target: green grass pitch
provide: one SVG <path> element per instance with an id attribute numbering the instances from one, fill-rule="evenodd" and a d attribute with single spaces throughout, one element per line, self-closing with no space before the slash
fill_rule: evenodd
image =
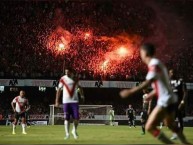
<path id="1" fill-rule="evenodd" d="M 12 130 L 11 126 L 0 126 L 0 144 L 160 144 L 160 142 L 153 138 L 150 134 L 142 135 L 141 134 L 141 127 L 137 125 L 137 128 L 130 128 L 127 126 L 87 126 L 83 125 L 78 127 L 79 138 L 78 140 L 74 140 L 72 136 L 71 136 L 69 140 L 64 140 L 64 126 L 62 125 L 56 125 L 54 126 L 31 126 L 31 127 L 27 129 L 27 135 L 22 135 L 21 132 L 21 126 L 17 126 L 16 131 L 16 135 L 11 134 Z M 185 134 L 190 142 L 193 143 L 193 128 L 188 127 L 184 129 Z M 165 127 L 164 126 L 162 130 L 168 135 L 171 136 L 171 132 Z M 179 140 L 174 142 L 179 143 Z"/>

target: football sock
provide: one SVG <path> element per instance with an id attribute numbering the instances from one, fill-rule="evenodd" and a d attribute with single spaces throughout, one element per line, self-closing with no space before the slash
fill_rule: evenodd
<path id="1" fill-rule="evenodd" d="M 74 121 L 73 123 L 73 127 L 72 131 L 76 132 L 77 131 L 78 121 Z"/>
<path id="2" fill-rule="evenodd" d="M 135 121 L 133 121 L 133 125 L 135 128 Z"/>
<path id="3" fill-rule="evenodd" d="M 142 132 L 145 133 L 145 127 L 143 123 L 142 128 Z"/>
<path id="4" fill-rule="evenodd" d="M 13 123 L 13 132 L 15 132 L 16 125 Z"/>
<path id="5" fill-rule="evenodd" d="M 22 132 L 25 132 L 25 129 L 26 125 L 22 123 L 21 125 L 22 127 Z"/>
<path id="6" fill-rule="evenodd" d="M 70 124 L 68 120 L 66 120 L 64 121 L 64 125 L 66 136 L 70 135 L 69 134 Z"/>
<path id="7" fill-rule="evenodd" d="M 160 122 L 160 128 L 164 127 L 163 126 L 163 122 Z"/>

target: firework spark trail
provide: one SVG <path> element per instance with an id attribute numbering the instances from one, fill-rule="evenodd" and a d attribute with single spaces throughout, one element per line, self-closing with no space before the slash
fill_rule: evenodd
<path id="1" fill-rule="evenodd" d="M 71 28 L 71 31 L 66 30 L 63 24 L 66 22 L 65 16 L 62 11 L 59 7 L 55 12 L 54 24 L 57 26 L 52 32 L 48 38 L 46 44 L 48 51 L 51 51 L 54 57 L 59 60 L 65 59 L 66 65 L 71 66 L 78 71 L 86 70 L 98 73 L 109 73 L 111 74 L 119 72 L 126 72 L 124 65 L 131 68 L 135 69 L 135 65 L 129 63 L 139 57 L 136 52 L 138 47 L 141 43 L 143 38 L 138 35 L 130 35 L 126 33 L 122 33 L 110 36 L 98 36 L 94 34 L 95 30 L 91 27 L 79 28 L 77 27 Z"/>
<path id="2" fill-rule="evenodd" d="M 52 32 L 49 37 L 47 43 L 47 48 L 51 50 L 52 52 L 56 53 L 56 55 L 60 53 L 60 54 L 64 54 L 66 49 L 70 48 L 69 47 L 69 45 L 72 39 L 72 35 L 69 31 L 65 30 L 60 26 L 56 28 L 55 31 Z"/>
<path id="3" fill-rule="evenodd" d="M 122 68 L 120 64 L 125 61 L 129 61 L 135 57 L 137 57 L 136 53 L 135 53 L 142 40 L 140 36 L 135 35 L 131 36 L 125 33 L 123 33 L 114 37 L 102 36 L 94 36 L 91 31 L 79 31 L 74 34 L 72 34 L 66 30 L 61 27 L 57 27 L 55 31 L 53 31 L 48 39 L 47 44 L 48 51 L 52 51 L 55 56 L 58 57 L 58 55 L 64 55 L 64 53 L 68 54 L 68 58 L 71 64 L 75 69 L 80 71 L 85 69 L 96 72 L 109 73 L 114 73 Z"/>

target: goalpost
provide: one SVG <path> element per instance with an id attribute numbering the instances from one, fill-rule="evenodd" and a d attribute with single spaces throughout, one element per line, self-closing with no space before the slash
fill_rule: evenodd
<path id="1" fill-rule="evenodd" d="M 109 110 L 111 109 L 112 105 L 79 105 L 80 123 L 81 124 L 85 124 L 90 125 L 92 124 L 105 125 L 109 124 Z M 50 105 L 50 112 L 49 121 L 49 125 L 60 125 L 64 124 L 64 119 L 63 106 L 61 105 L 58 106 L 60 107 L 54 107 L 54 105 Z"/>

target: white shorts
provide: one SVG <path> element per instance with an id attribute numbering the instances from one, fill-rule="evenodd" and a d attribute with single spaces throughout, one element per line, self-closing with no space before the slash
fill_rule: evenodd
<path id="1" fill-rule="evenodd" d="M 172 104 L 178 103 L 177 102 L 178 100 L 176 95 L 171 96 L 163 97 L 158 98 L 157 102 L 157 106 L 164 107 L 165 108 Z"/>

